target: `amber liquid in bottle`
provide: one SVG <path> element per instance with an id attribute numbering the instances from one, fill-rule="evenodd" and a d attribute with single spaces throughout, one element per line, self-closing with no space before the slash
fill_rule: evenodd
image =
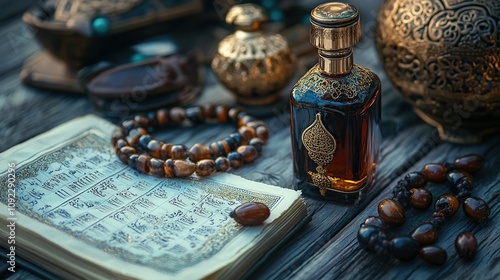
<path id="1" fill-rule="evenodd" d="M 380 81 L 376 75 L 365 68 L 355 65 L 350 73 L 338 76 L 334 75 L 329 76 L 319 70 L 320 66 L 316 65 L 300 80 L 292 90 L 291 97 L 291 127 L 294 164 L 294 171 L 298 187 L 306 195 L 322 199 L 330 200 L 340 203 L 353 203 L 362 198 L 372 183 L 379 155 L 381 110 Z M 327 188 L 322 190 L 314 180 L 314 176 L 319 177 L 319 181 L 324 183 Z M 303 132 L 310 128 L 309 136 Z M 309 143 L 311 147 L 307 148 L 304 142 Z M 318 167 L 321 172 L 324 167 L 324 173 L 318 172 Z"/>

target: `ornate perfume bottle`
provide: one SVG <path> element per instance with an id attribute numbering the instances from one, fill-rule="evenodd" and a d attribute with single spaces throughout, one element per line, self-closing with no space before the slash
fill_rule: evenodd
<path id="1" fill-rule="evenodd" d="M 318 48 L 319 62 L 298 81 L 291 92 L 291 127 L 294 162 L 294 172 L 298 187 L 305 195 L 342 203 L 353 203 L 361 199 L 371 185 L 378 160 L 381 137 L 380 126 L 381 111 L 380 80 L 372 71 L 353 63 L 353 47 L 360 40 L 360 27 L 358 11 L 353 5 L 333 2 L 322 4 L 311 11 L 310 42 Z"/>

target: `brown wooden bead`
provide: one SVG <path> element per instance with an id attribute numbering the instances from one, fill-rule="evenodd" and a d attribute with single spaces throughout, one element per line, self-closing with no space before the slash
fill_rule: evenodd
<path id="1" fill-rule="evenodd" d="M 457 197 L 453 195 L 449 194 L 443 194 L 436 200 L 435 207 L 435 211 L 443 213 L 444 217 L 451 217 L 455 215 L 459 208 L 460 204 L 460 203 Z"/>
<path id="2" fill-rule="evenodd" d="M 442 265 L 446 262 L 447 258 L 447 254 L 445 250 L 441 248 L 434 246 L 430 246 L 422 248 L 419 251 L 419 255 L 421 259 L 430 264 L 437 265 Z"/>
<path id="3" fill-rule="evenodd" d="M 464 178 L 465 178 L 470 181 L 469 182 L 472 186 L 473 184 L 473 179 L 471 175 L 468 172 L 460 170 L 456 170 L 449 172 L 447 175 L 447 180 L 449 184 L 453 186 L 457 186 L 460 181 Z"/>
<path id="4" fill-rule="evenodd" d="M 209 151 L 212 158 L 214 158 L 220 155 L 220 151 L 219 147 L 216 142 L 214 142 L 209 145 Z"/>
<path id="5" fill-rule="evenodd" d="M 241 155 L 243 163 L 250 163 L 254 161 L 258 156 L 258 153 L 254 146 L 248 145 L 244 145 L 237 148 L 237 152 Z"/>
<path id="6" fill-rule="evenodd" d="M 230 167 L 235 169 L 240 167 L 242 164 L 242 159 L 241 154 L 240 154 L 236 152 L 232 152 L 228 154 L 227 157 L 230 162 Z"/>
<path id="7" fill-rule="evenodd" d="M 269 132 L 267 127 L 265 126 L 260 126 L 255 130 L 256 136 L 256 137 L 260 139 L 265 142 L 269 137 Z"/>
<path id="8" fill-rule="evenodd" d="M 431 223 L 423 223 L 417 227 L 410 233 L 410 237 L 416 241 L 420 246 L 426 246 L 434 244 L 437 240 L 438 236 L 438 232 L 435 226 Z"/>
<path id="9" fill-rule="evenodd" d="M 126 138 L 121 128 L 117 128 L 115 129 L 114 130 L 112 134 L 111 141 L 111 142 L 113 146 L 116 146 L 117 141 L 120 139 Z"/>
<path id="10" fill-rule="evenodd" d="M 193 162 L 197 162 L 204 159 L 211 159 L 210 152 L 209 147 L 208 149 L 205 145 L 198 143 L 196 144 L 194 144 L 189 151 L 189 157 Z"/>
<path id="11" fill-rule="evenodd" d="M 224 157 L 218 157 L 215 161 L 216 170 L 219 171 L 223 172 L 227 171 L 230 167 L 230 162 L 228 158 Z"/>
<path id="12" fill-rule="evenodd" d="M 175 160 L 182 159 L 182 160 L 186 159 L 186 154 L 187 150 L 186 146 L 182 145 L 173 145 L 170 151 L 170 157 Z"/>
<path id="13" fill-rule="evenodd" d="M 485 201 L 480 198 L 476 197 L 469 197 L 464 201 L 463 206 L 464 213 L 469 217 L 478 222 L 482 222 L 487 221 L 490 213 L 490 210 L 488 205 Z"/>
<path id="14" fill-rule="evenodd" d="M 413 207 L 417 209 L 424 210 L 428 209 L 432 202 L 432 195 L 430 191 L 424 188 L 414 188 L 410 190 L 410 195 L 409 204 Z"/>
<path id="15" fill-rule="evenodd" d="M 238 127 L 240 127 L 246 125 L 250 122 L 254 120 L 255 120 L 255 118 L 249 115 L 246 115 L 244 116 L 240 119 L 238 121 Z"/>
<path id="16" fill-rule="evenodd" d="M 128 146 L 128 143 L 123 139 L 118 139 L 115 144 L 114 147 L 115 145 L 115 152 L 118 154 L 121 148 L 125 146 Z"/>
<path id="17" fill-rule="evenodd" d="M 164 160 L 169 159 L 171 157 L 170 154 L 171 149 L 173 145 L 172 143 L 165 143 L 160 146 L 160 158 Z"/>
<path id="18" fill-rule="evenodd" d="M 146 130 L 144 128 L 140 127 L 138 128 L 136 128 L 132 129 L 126 137 L 126 141 L 132 146 L 136 146 L 138 143 L 139 138 L 143 135 L 144 135 L 148 134 Z"/>
<path id="19" fill-rule="evenodd" d="M 261 225 L 270 215 L 270 211 L 268 207 L 264 204 L 259 202 L 251 202 L 249 203 L 245 203 L 235 208 L 229 215 L 238 223 L 244 226 L 254 226 Z"/>
<path id="20" fill-rule="evenodd" d="M 205 177 L 206 176 L 212 175 L 216 170 L 215 163 L 213 160 L 209 159 L 202 159 L 196 163 L 196 172 L 197 176 Z"/>
<path id="21" fill-rule="evenodd" d="M 156 115 L 158 124 L 160 127 L 164 127 L 168 125 L 169 119 L 169 114 L 168 110 L 164 109 L 161 109 L 157 111 Z"/>
<path id="22" fill-rule="evenodd" d="M 262 149 L 262 147 L 265 143 L 261 139 L 257 138 L 253 138 L 249 141 L 249 145 L 251 145 L 256 148 L 256 150 L 260 153 Z"/>
<path id="23" fill-rule="evenodd" d="M 175 107 L 170 110 L 170 119 L 174 124 L 178 124 L 182 123 L 185 119 L 186 117 L 186 113 L 184 109 L 179 107 Z"/>
<path id="24" fill-rule="evenodd" d="M 238 129 L 238 134 L 239 132 L 244 140 L 244 143 L 248 143 L 251 139 L 255 137 L 255 130 L 252 128 L 245 126 L 243 126 Z"/>
<path id="25" fill-rule="evenodd" d="M 430 164 L 426 164 L 423 169 L 422 172 L 426 177 L 426 178 L 429 182 L 438 183 L 444 182 L 446 179 L 447 168 L 442 164 L 432 163 Z"/>
<path id="26" fill-rule="evenodd" d="M 173 178 L 175 177 L 174 164 L 174 160 L 170 159 L 166 159 L 164 163 L 164 171 L 165 177 L 169 178 Z"/>
<path id="27" fill-rule="evenodd" d="M 228 113 L 229 109 L 227 106 L 223 105 L 220 105 L 216 107 L 216 116 L 217 120 L 221 123 L 227 123 L 228 121 Z"/>
<path id="28" fill-rule="evenodd" d="M 477 241 L 474 235 L 470 232 L 465 231 L 465 232 L 460 233 L 457 237 L 454 244 L 457 252 L 459 256 L 467 260 L 473 259 L 476 254 L 477 248 Z"/>
<path id="29" fill-rule="evenodd" d="M 394 200 L 390 199 L 384 199 L 379 203 L 378 208 L 379 217 L 383 220 L 386 224 L 394 226 L 399 226 L 405 223 L 405 213 L 403 209 L 399 203 Z"/>
<path id="30" fill-rule="evenodd" d="M 152 157 L 159 158 L 161 157 L 161 144 L 163 144 L 156 140 L 151 140 L 147 145 L 147 150 L 148 152 Z"/>
<path id="31" fill-rule="evenodd" d="M 237 122 L 238 120 L 238 115 L 242 112 L 244 112 L 241 109 L 237 108 L 232 108 L 230 109 L 229 109 L 228 113 L 229 119 L 230 117 L 233 121 Z"/>
<path id="32" fill-rule="evenodd" d="M 141 127 L 148 127 L 149 125 L 149 121 L 147 117 L 142 115 L 137 115 L 134 117 L 134 121 Z"/>
<path id="33" fill-rule="evenodd" d="M 418 188 L 422 188 L 426 185 L 427 181 L 425 175 L 419 172 L 411 172 L 405 176 L 405 181 L 408 183 L 407 188 L 407 189 Z"/>
<path id="34" fill-rule="evenodd" d="M 468 172 L 472 174 L 476 172 L 483 166 L 484 160 L 481 156 L 473 154 L 464 156 L 461 157 L 456 159 L 454 163 L 456 168 L 459 170 L 462 170 Z"/>
<path id="35" fill-rule="evenodd" d="M 136 169 L 141 172 L 146 174 L 149 173 L 149 163 L 148 163 L 151 159 L 151 157 L 147 155 L 143 154 L 137 158 Z"/>
<path id="36" fill-rule="evenodd" d="M 150 173 L 151 174 L 158 177 L 163 177 L 165 176 L 164 167 L 164 161 L 160 159 L 153 158 L 149 160 L 149 165 L 148 165 Z"/>
<path id="37" fill-rule="evenodd" d="M 412 238 L 408 237 L 396 237 L 391 240 L 391 251 L 394 257 L 399 260 L 406 261 L 410 261 L 414 259 L 418 253 L 418 245 Z"/>
<path id="38" fill-rule="evenodd" d="M 182 160 L 175 160 L 174 163 L 174 172 L 176 177 L 187 177 L 194 173 L 196 168 L 196 165 L 193 163 L 188 161 Z"/>
<path id="39" fill-rule="evenodd" d="M 259 120 L 253 120 L 249 122 L 245 125 L 252 128 L 255 130 L 260 126 L 265 126 L 265 123 L 263 121 Z"/>
<path id="40" fill-rule="evenodd" d="M 210 103 L 205 103 L 207 104 L 202 105 L 203 115 L 205 119 L 212 119 L 216 117 L 216 110 L 215 112 L 216 107 L 214 104 Z"/>
<path id="41" fill-rule="evenodd" d="M 120 160 L 122 162 L 126 164 L 130 163 L 129 162 L 129 156 L 137 153 L 135 148 L 128 146 L 124 146 L 122 147 L 121 147 L 118 153 L 117 153 Z"/>
<path id="42" fill-rule="evenodd" d="M 231 152 L 231 148 L 229 144 L 229 143 L 225 142 L 227 141 L 222 140 L 221 141 L 217 141 L 217 145 L 219 146 L 219 150 L 223 151 L 223 154 L 227 154 Z"/>

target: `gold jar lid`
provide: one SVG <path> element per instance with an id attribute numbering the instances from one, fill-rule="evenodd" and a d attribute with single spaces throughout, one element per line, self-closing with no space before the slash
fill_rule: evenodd
<path id="1" fill-rule="evenodd" d="M 310 43 L 319 49 L 324 50 L 338 50 L 352 47 L 358 43 L 360 39 L 360 27 L 359 14 L 357 8 L 350 4 L 335 2 L 330 2 L 318 6 L 311 11 Z"/>
<path id="2" fill-rule="evenodd" d="M 238 30 L 249 31 L 258 31 L 263 23 L 268 21 L 267 13 L 260 7 L 254 4 L 242 4 L 233 6 L 228 12 L 225 19 L 226 23 L 230 25 L 234 25 Z"/>

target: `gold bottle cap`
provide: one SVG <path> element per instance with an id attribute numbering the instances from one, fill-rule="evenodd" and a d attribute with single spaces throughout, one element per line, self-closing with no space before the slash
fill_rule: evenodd
<path id="1" fill-rule="evenodd" d="M 263 23 L 268 22 L 268 17 L 266 12 L 260 7 L 256 5 L 252 4 L 242 4 L 233 6 L 228 12 L 226 16 L 225 20 L 227 24 L 236 26 L 237 29 L 245 31 L 258 31 Z"/>
<path id="2" fill-rule="evenodd" d="M 310 43 L 319 49 L 330 51 L 351 48 L 359 42 L 360 38 L 360 29 L 359 14 L 357 8 L 352 5 L 338 2 L 330 2 L 318 6 L 311 11 Z"/>

